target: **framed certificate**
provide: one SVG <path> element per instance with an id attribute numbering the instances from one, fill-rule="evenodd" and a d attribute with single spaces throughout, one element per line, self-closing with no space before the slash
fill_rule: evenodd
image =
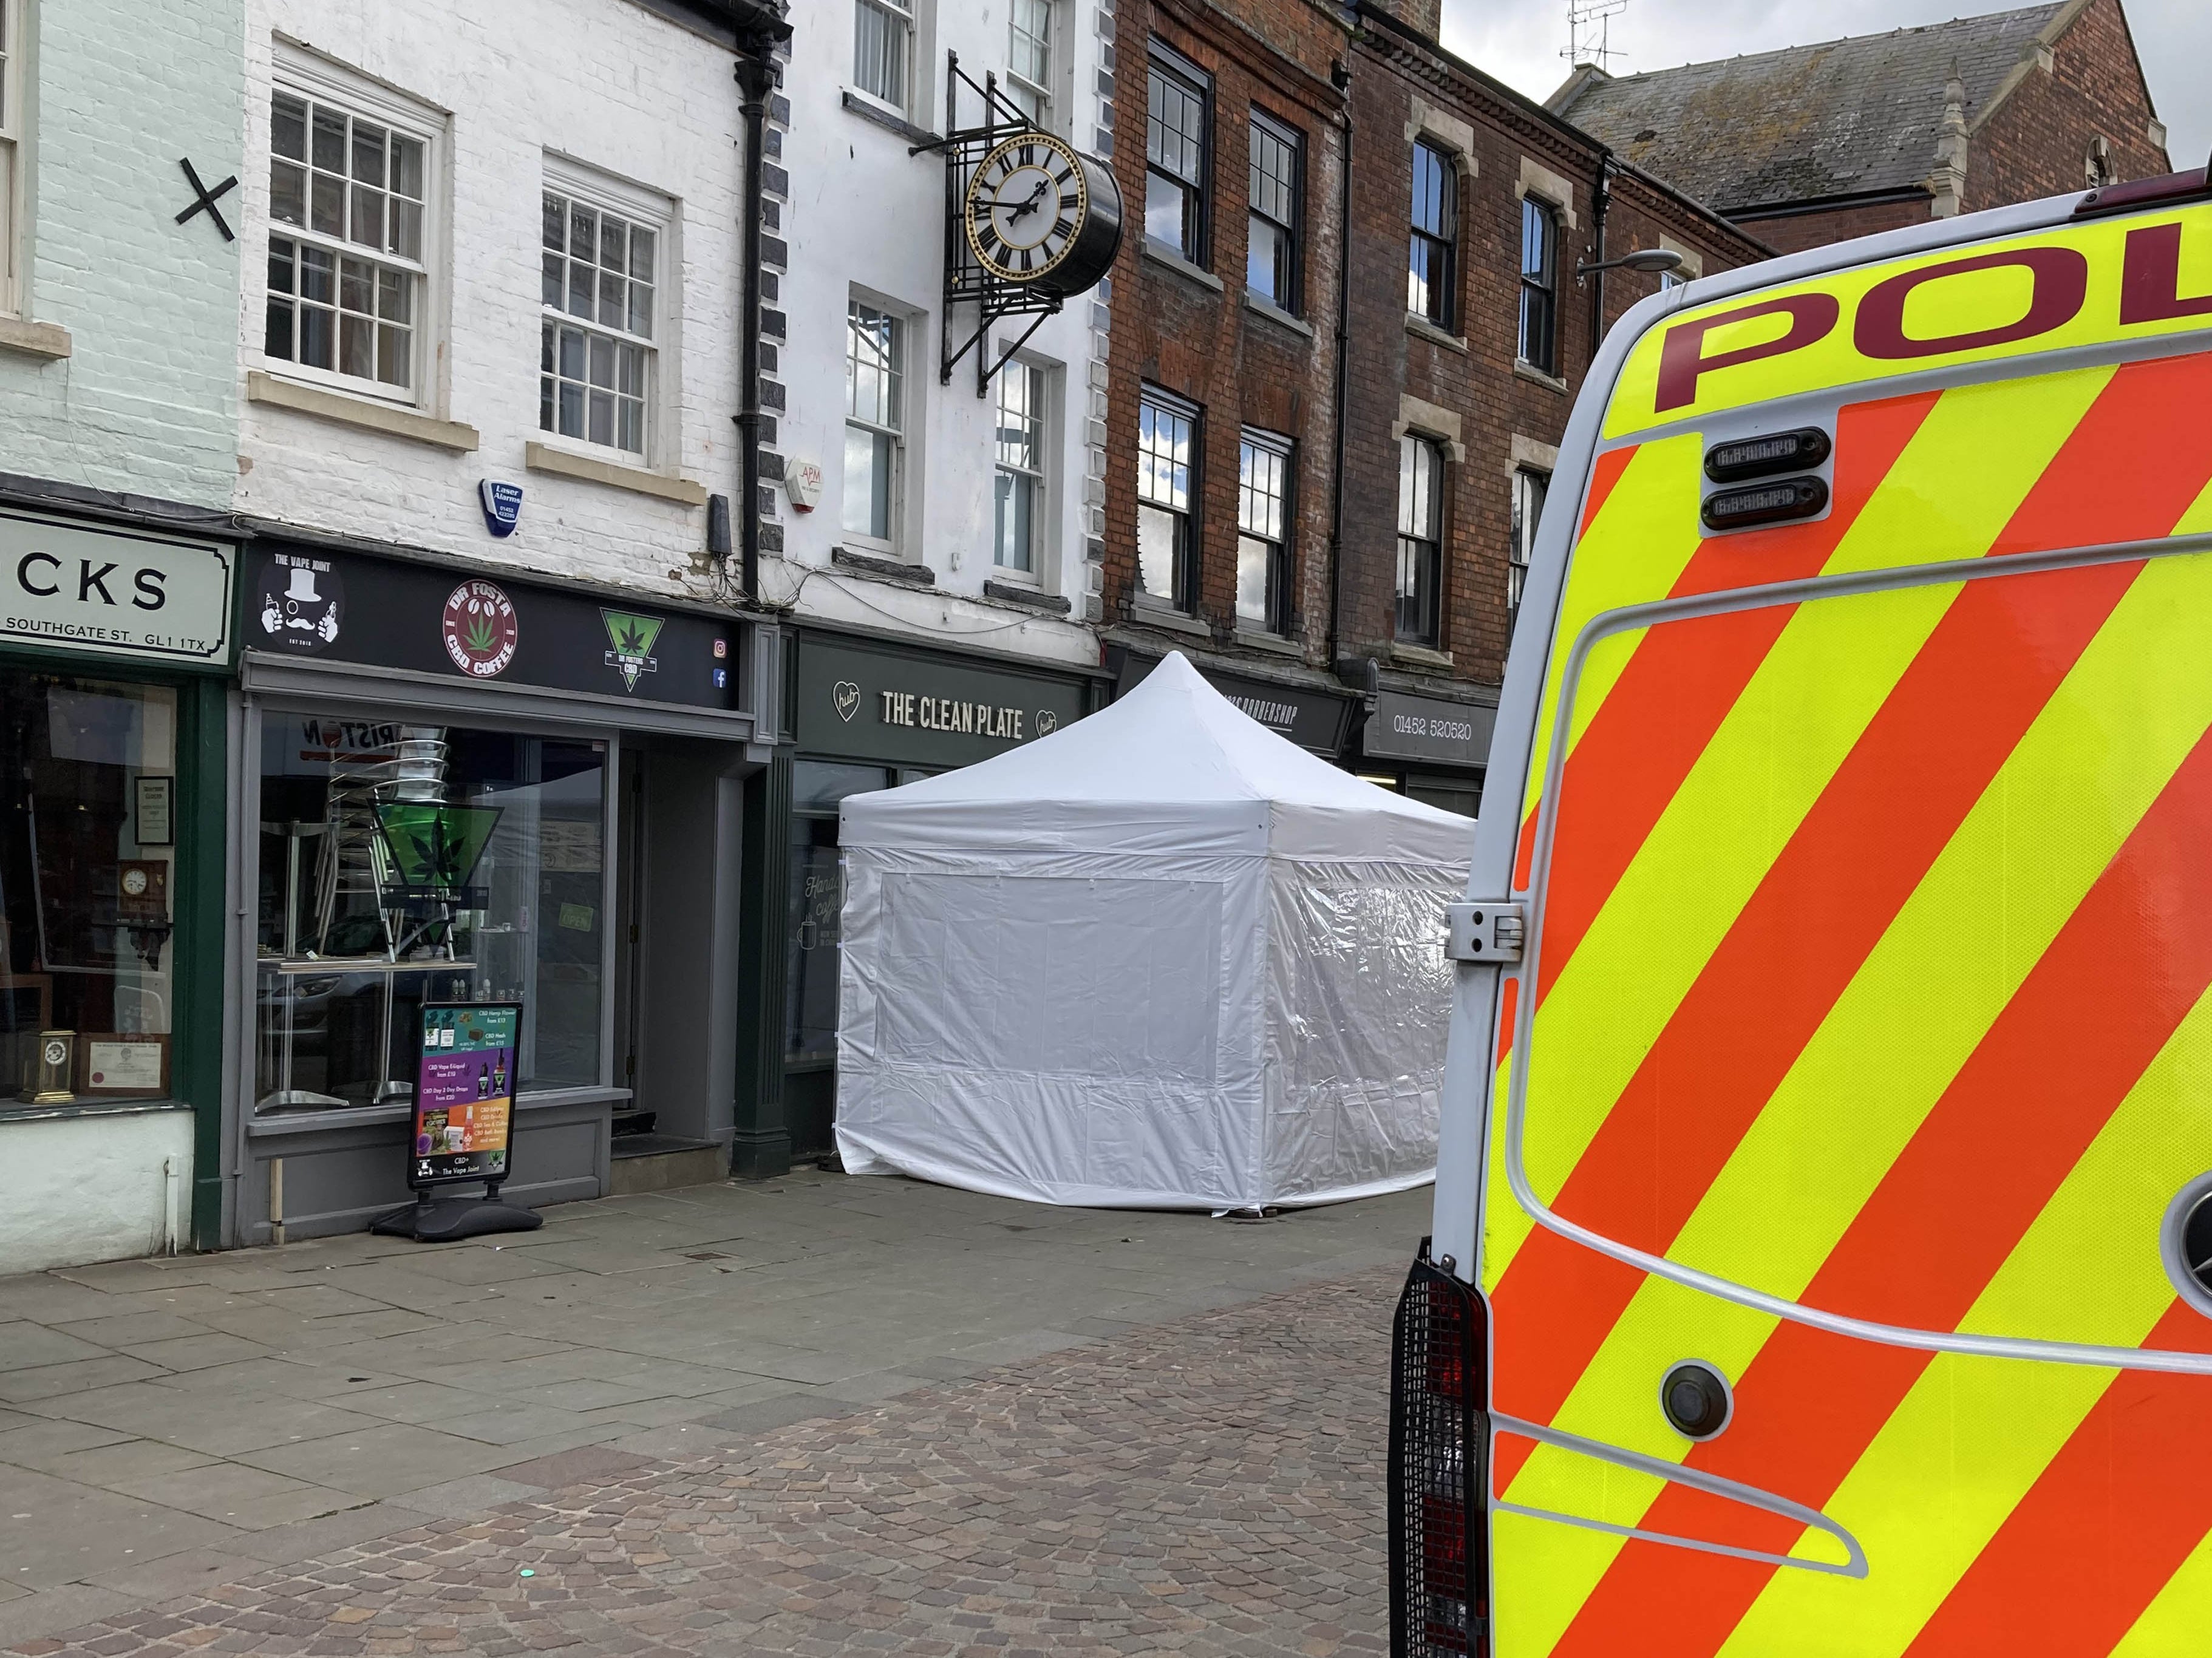
<path id="1" fill-rule="evenodd" d="M 173 813 L 174 778 L 169 775 L 139 775 L 135 780 L 135 837 L 141 847 L 174 845 Z"/>
<path id="2" fill-rule="evenodd" d="M 165 1035 L 131 1033 L 80 1033 L 75 1036 L 77 1095 L 88 1097 L 158 1096 L 167 1094 L 170 1085 L 170 1038 Z"/>

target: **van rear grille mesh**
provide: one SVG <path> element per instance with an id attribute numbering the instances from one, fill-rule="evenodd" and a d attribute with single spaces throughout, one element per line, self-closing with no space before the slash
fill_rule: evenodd
<path id="1" fill-rule="evenodd" d="M 1487 1308 L 1470 1288 L 1430 1262 L 1426 1240 L 1406 1284 L 1395 1321 L 1389 1501 L 1393 1658 L 1484 1658 L 1488 1651 L 1488 1528 L 1481 1502 L 1487 1445 Z"/>

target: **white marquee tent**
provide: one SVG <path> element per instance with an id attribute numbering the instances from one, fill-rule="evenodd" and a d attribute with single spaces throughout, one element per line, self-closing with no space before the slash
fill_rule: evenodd
<path id="1" fill-rule="evenodd" d="M 1450 989 L 1442 910 L 1463 889 L 1474 824 L 1362 782 L 1274 735 L 1233 708 L 1178 653 L 1119 701 L 1050 736 L 963 770 L 842 803 L 845 862 L 836 1135 L 848 1170 L 893 1170 L 971 1189 L 1062 1204 L 1218 1209 L 1332 1201 L 1414 1186 L 1432 1179 Z"/>

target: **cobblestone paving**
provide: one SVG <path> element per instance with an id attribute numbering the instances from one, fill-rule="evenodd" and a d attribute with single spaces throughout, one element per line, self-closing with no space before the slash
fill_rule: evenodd
<path id="1" fill-rule="evenodd" d="M 637 1466 L 465 1519 L 447 1520 L 9 1649 L 17 1654 L 507 1655 L 521 1653 L 879 1655 L 1301 1654 L 1317 1658 L 1385 1649 L 1381 1467 L 1387 1426 L 1387 1339 L 1399 1275 L 1378 1270 L 1163 1324 L 898 1398 L 839 1419 L 801 1422 L 697 1458 Z"/>

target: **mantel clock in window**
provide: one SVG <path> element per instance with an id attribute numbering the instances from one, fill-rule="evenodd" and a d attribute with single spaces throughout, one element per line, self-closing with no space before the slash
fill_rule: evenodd
<path id="1" fill-rule="evenodd" d="M 270 360 L 412 402 L 418 397 L 425 306 L 428 144 L 425 137 L 315 94 L 279 86 L 270 104 L 270 242 L 264 351 Z"/>
<path id="2" fill-rule="evenodd" d="M 601 205 L 557 180 L 544 188 L 541 222 L 542 304 L 539 425 L 544 431 L 645 458 L 648 449 L 664 234 L 662 224 Z"/>

